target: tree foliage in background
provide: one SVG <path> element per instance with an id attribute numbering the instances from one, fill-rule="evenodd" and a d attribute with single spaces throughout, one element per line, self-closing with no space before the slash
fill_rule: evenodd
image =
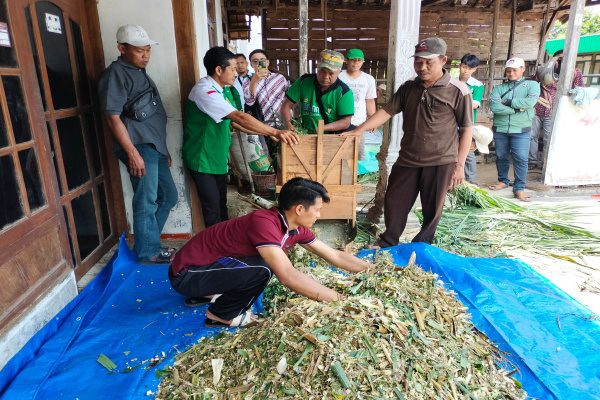
<path id="1" fill-rule="evenodd" d="M 600 33 L 600 14 L 585 10 L 583 19 L 581 32 L 581 36 L 587 35 L 596 34 Z M 549 40 L 560 39 L 564 39 L 566 36 L 568 23 L 563 23 L 557 20 L 552 27 L 549 36 Z"/>

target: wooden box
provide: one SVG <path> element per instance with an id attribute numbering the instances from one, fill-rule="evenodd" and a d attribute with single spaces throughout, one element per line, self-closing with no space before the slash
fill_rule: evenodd
<path id="1" fill-rule="evenodd" d="M 330 203 L 323 206 L 320 219 L 346 219 L 352 221 L 352 227 L 356 222 L 356 195 L 360 190 L 360 186 L 357 182 L 358 156 L 358 137 L 341 137 L 337 135 L 323 133 L 321 120 L 317 135 L 300 135 L 300 143 L 293 146 L 282 144 L 281 149 L 281 163 L 278 186 L 278 191 L 284 183 L 295 177 L 302 177 L 322 183 L 329 193 L 331 199 Z"/>

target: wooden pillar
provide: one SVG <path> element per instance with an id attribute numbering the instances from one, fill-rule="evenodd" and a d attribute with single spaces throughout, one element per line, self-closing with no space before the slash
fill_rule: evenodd
<path id="1" fill-rule="evenodd" d="M 499 20 L 501 3 L 501 0 L 495 0 L 495 7 L 493 17 L 492 33 L 489 62 L 488 63 L 488 83 L 485 89 L 485 97 L 489 100 L 489 95 L 494 85 L 496 58 L 497 37 Z"/>
<path id="2" fill-rule="evenodd" d="M 553 104 L 552 121 L 552 129 L 549 143 L 544 143 L 543 166 L 543 180 L 546 181 L 546 170 L 548 162 L 548 156 L 552 141 L 556 139 L 556 135 L 566 135 L 570 132 L 555 132 L 555 122 L 557 111 L 560 107 L 562 103 L 570 101 L 568 98 L 568 93 L 571 88 L 572 80 L 574 75 L 580 37 L 585 4 L 586 0 L 572 0 L 569 15 L 568 29 L 564 49 L 563 60 L 557 86 L 557 91 L 555 100 Z"/>
<path id="3" fill-rule="evenodd" d="M 512 4 L 511 23 L 509 41 L 507 56 L 507 60 L 513 57 L 513 49 L 515 37 L 516 24 L 517 12 L 517 0 L 512 0 Z"/>
<path id="4" fill-rule="evenodd" d="M 298 6 L 299 8 L 299 75 L 301 76 L 307 73 L 308 69 L 307 61 L 308 55 L 308 0 L 299 0 Z"/>
<path id="5" fill-rule="evenodd" d="M 556 15 L 555 11 L 549 19 L 549 5 L 547 4 L 545 8 L 542 25 L 542 29 L 540 39 L 540 43 L 536 62 L 536 66 L 543 64 L 545 60 L 545 47 L 550 30 L 553 22 Z"/>
<path id="6" fill-rule="evenodd" d="M 389 33 L 386 96 L 388 101 L 401 84 L 415 75 L 412 56 L 414 52 L 414 48 L 419 39 L 419 32 L 421 1 L 416 0 L 391 1 Z M 384 127 L 383 140 L 380 151 L 377 156 L 379 163 L 379 179 L 373 206 L 369 209 L 367 217 L 370 221 L 378 222 L 383 212 L 384 198 L 388 178 L 392 166 L 398 157 L 402 135 L 402 114 L 394 116 Z"/>

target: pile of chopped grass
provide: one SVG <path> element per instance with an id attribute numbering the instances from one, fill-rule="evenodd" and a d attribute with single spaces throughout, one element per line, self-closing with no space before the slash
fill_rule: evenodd
<path id="1" fill-rule="evenodd" d="M 299 267 L 330 287 L 334 287 L 345 295 L 345 300 L 333 303 L 324 303 L 293 296 L 277 282 L 272 283 L 266 295 L 271 313 L 260 325 L 231 332 L 223 332 L 212 338 L 206 338 L 178 357 L 174 365 L 166 370 L 157 395 L 158 399 L 383 399 L 524 399 L 526 395 L 506 371 L 499 367 L 503 360 L 500 351 L 474 328 L 464 306 L 436 281 L 435 276 L 413 265 L 400 269 L 393 265 L 389 256 L 379 255 L 374 271 L 350 276 L 335 272 L 304 255 L 295 261 L 302 263 Z"/>

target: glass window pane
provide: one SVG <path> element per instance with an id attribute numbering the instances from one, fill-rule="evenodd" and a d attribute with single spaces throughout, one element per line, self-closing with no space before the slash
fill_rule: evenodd
<path id="1" fill-rule="evenodd" d="M 100 242 L 97 228 L 95 211 L 93 201 L 92 192 L 89 191 L 74 199 L 71 203 L 75 228 L 80 255 L 81 260 L 85 259 L 93 250 L 99 246 Z"/>
<path id="2" fill-rule="evenodd" d="M 31 140 L 31 134 L 26 105 L 24 99 L 20 78 L 17 76 L 3 76 L 2 81 L 5 93 L 13 131 L 16 143 L 21 143 Z"/>
<path id="3" fill-rule="evenodd" d="M 41 72 L 41 65 L 38 54 L 37 48 L 35 44 L 34 38 L 33 27 L 29 8 L 25 8 L 25 15 L 28 29 L 30 44 L 34 61 L 37 78 L 39 88 L 44 110 L 47 110 L 47 106 L 46 102 L 45 93 Z"/>
<path id="4" fill-rule="evenodd" d="M 58 134 L 60 142 L 60 147 L 62 152 L 63 164 L 67 179 L 68 189 L 70 190 L 79 186 L 88 181 L 90 177 L 88 169 L 83 139 L 82 129 L 79 117 L 76 116 L 57 120 Z"/>
<path id="5" fill-rule="evenodd" d="M 72 239 L 70 226 L 67 213 L 67 207 L 63 205 L 62 210 L 63 208 L 63 212 L 64 218 L 66 222 L 67 233 L 69 241 L 70 253 L 71 255 L 72 265 L 76 266 L 76 261 L 73 243 L 73 239 Z"/>
<path id="6" fill-rule="evenodd" d="M 6 125 L 3 112 L 2 107 L 0 107 L 0 148 L 5 147 L 9 144 L 8 139 L 6 128 Z"/>
<path id="7" fill-rule="evenodd" d="M 0 40 L 0 67 L 17 67 L 18 65 L 15 54 L 14 47 L 14 39 L 11 33 L 11 28 L 8 24 L 8 18 L 6 6 L 6 1 L 2 0 L 0 3 L 0 34 L 2 34 L 2 38 Z"/>
<path id="8" fill-rule="evenodd" d="M 6 226 L 23 217 L 23 209 L 16 178 L 15 167 L 13 161 L 12 156 L 8 155 L 6 156 L 0 157 L 0 188 L 2 192 L 0 196 L 0 230 Z"/>
<path id="9" fill-rule="evenodd" d="M 108 207 L 106 199 L 105 190 L 104 184 L 103 183 L 98 186 L 100 206 L 101 209 L 102 225 L 104 236 L 105 240 L 111 233 L 110 221 L 108 211 Z"/>
<path id="10" fill-rule="evenodd" d="M 80 91 L 80 105 L 86 105 L 90 104 L 90 92 L 88 83 L 87 70 L 85 62 L 83 47 L 83 41 L 79 25 L 71 19 L 70 22 L 74 45 L 74 52 L 78 71 Z"/>
<path id="11" fill-rule="evenodd" d="M 51 149 L 51 154 L 55 170 L 56 178 L 56 179 L 59 184 L 60 194 L 63 195 L 63 188 L 60 179 L 60 177 L 58 165 L 58 160 L 56 154 L 55 146 L 52 132 L 50 124 L 48 122 L 46 123 L 48 135 Z"/>
<path id="12" fill-rule="evenodd" d="M 19 156 L 23 177 L 25 183 L 30 210 L 32 211 L 45 205 L 45 199 L 42 182 L 39 173 L 35 151 L 31 148 L 19 152 Z"/>
<path id="13" fill-rule="evenodd" d="M 77 106 L 77 102 L 76 97 L 71 66 L 63 14 L 60 8 L 49 2 L 38 2 L 36 5 L 36 12 L 50 88 L 54 109 L 63 109 Z"/>
<path id="14" fill-rule="evenodd" d="M 92 159 L 95 172 L 95 176 L 101 175 L 102 171 L 102 167 L 100 159 L 100 148 L 97 137 L 96 131 L 96 127 L 92 113 L 88 113 L 83 116 L 83 121 L 84 121 L 88 144 L 90 148 L 92 155 Z"/>

